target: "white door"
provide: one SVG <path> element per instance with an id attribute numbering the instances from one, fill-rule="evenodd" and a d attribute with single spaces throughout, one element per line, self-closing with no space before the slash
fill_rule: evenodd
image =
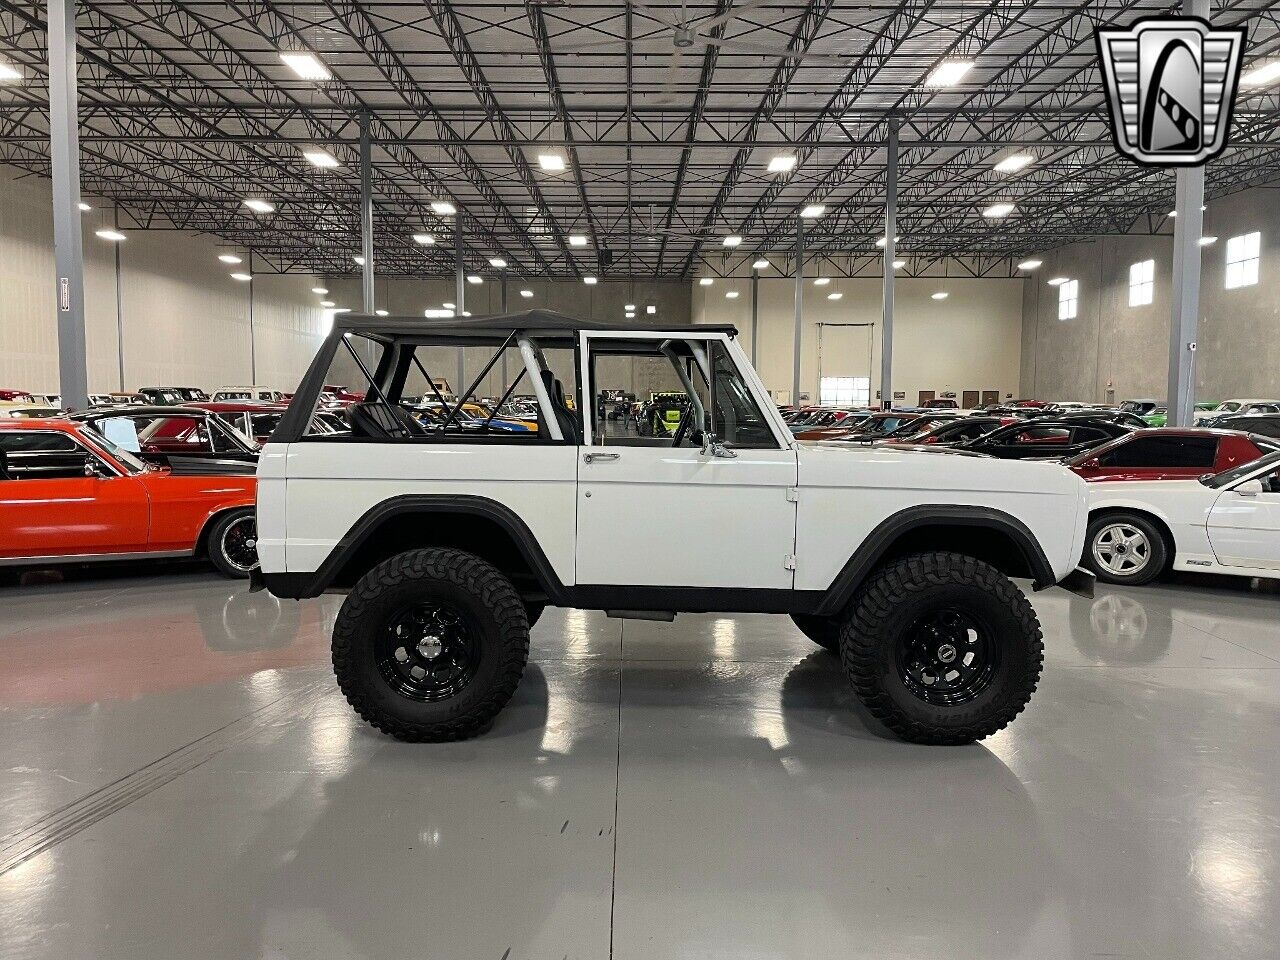
<path id="1" fill-rule="evenodd" d="M 587 444 L 579 449 L 578 478 L 577 584 L 614 585 L 791 589 L 796 505 L 788 496 L 797 478 L 796 454 L 780 429 L 776 412 L 767 410 L 768 397 L 750 370 L 743 371 L 743 353 L 724 335 L 692 336 L 583 334 L 584 413 L 589 413 Z M 635 366 L 632 382 L 648 384 L 651 389 L 637 399 L 650 404 L 641 420 L 611 421 L 597 418 L 596 391 L 609 388 L 626 363 Z M 724 448 L 718 457 L 700 430 L 699 416 L 705 413 Z"/>
<path id="2" fill-rule="evenodd" d="M 1209 539 L 1219 562 L 1226 566 L 1280 571 L 1280 470 L 1274 470 L 1253 479 L 1262 481 L 1262 492 L 1256 492 L 1256 484 L 1248 481 L 1221 492 L 1211 509 L 1208 520 Z"/>

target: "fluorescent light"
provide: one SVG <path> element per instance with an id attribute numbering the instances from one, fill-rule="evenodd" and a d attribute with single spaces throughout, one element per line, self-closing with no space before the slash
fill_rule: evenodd
<path id="1" fill-rule="evenodd" d="M 726 299 L 737 299 L 739 296 L 739 292 L 735 290 L 727 291 L 725 295 Z"/>
<path id="2" fill-rule="evenodd" d="M 519 291 L 519 295 L 523 298 L 532 298 L 534 294 L 532 290 L 524 289 Z"/>
<path id="3" fill-rule="evenodd" d="M 568 237 L 570 246 L 577 247 L 585 247 L 587 244 L 587 237 L 582 234 L 572 234 Z"/>
<path id="4" fill-rule="evenodd" d="M 336 302 L 329 300 L 323 300 L 318 304 L 324 308 L 332 308 L 336 306 Z"/>
<path id="5" fill-rule="evenodd" d="M 1032 271 L 1042 266 L 1043 261 L 1036 259 L 1028 259 L 1017 264 L 1017 270 Z"/>
<path id="6" fill-rule="evenodd" d="M 563 172 L 566 168 L 566 163 L 564 158 L 557 154 L 539 154 L 537 158 L 539 165 L 543 171 L 552 173 Z"/>
<path id="7" fill-rule="evenodd" d="M 940 291 L 932 294 L 931 299 L 938 301 L 944 300 L 948 298 L 949 293 L 945 291 Z"/>
<path id="8" fill-rule="evenodd" d="M 770 262 L 766 259 L 757 259 L 752 265 L 753 270 L 762 270 L 766 269 L 770 266 Z"/>
<path id="9" fill-rule="evenodd" d="M 656 315 L 657 311 L 656 305 L 646 305 L 646 315 Z"/>
<path id="10" fill-rule="evenodd" d="M 1218 238 L 1215 236 L 1202 236 L 1198 242 L 1200 246 L 1207 246 L 1216 242 Z"/>
<path id="11" fill-rule="evenodd" d="M 424 312 L 425 318 L 451 318 L 455 316 L 453 309 L 439 309 L 427 308 Z"/>
<path id="12" fill-rule="evenodd" d="M 963 60 L 945 60 L 940 63 L 929 73 L 924 82 L 925 87 L 946 87 L 955 86 L 975 65 L 973 61 Z"/>
<path id="13" fill-rule="evenodd" d="M 449 302 L 445 302 L 441 304 L 443 308 L 449 310 L 456 310 L 456 304 Z"/>
<path id="14" fill-rule="evenodd" d="M 479 275 L 473 274 L 467 276 L 467 282 L 474 285 L 478 285 L 483 283 L 483 278 Z"/>
<path id="15" fill-rule="evenodd" d="M 1024 154 L 1016 154 L 1005 157 L 994 165 L 994 170 L 1003 173 L 1012 173 L 1021 170 L 1030 165 L 1034 161 L 1032 156 Z"/>
<path id="16" fill-rule="evenodd" d="M 318 295 L 325 295 L 329 293 L 329 290 L 326 288 L 320 286 L 311 288 L 311 292 Z"/>
<path id="17" fill-rule="evenodd" d="M 90 212 L 93 208 L 87 203 L 82 201 L 77 204 L 78 208 L 81 212 Z"/>
<path id="18" fill-rule="evenodd" d="M 1170 218 L 1175 218 L 1178 216 L 1178 212 L 1176 209 L 1168 212 L 1167 216 Z"/>
<path id="19" fill-rule="evenodd" d="M 722 240 L 722 246 L 730 248 L 736 247 L 740 245 L 742 241 L 742 237 L 737 235 L 730 235 L 724 237 Z"/>
<path id="20" fill-rule="evenodd" d="M 893 269 L 901 269 L 906 265 L 906 261 L 902 260 L 894 260 L 892 264 Z"/>
<path id="21" fill-rule="evenodd" d="M 234 279 L 241 282 L 247 282 L 252 280 L 252 275 L 247 273 L 240 272 L 236 272 L 229 275 Z"/>
<path id="22" fill-rule="evenodd" d="M 1256 67 L 1243 75 L 1240 82 L 1246 86 L 1263 86 L 1280 79 L 1280 59 Z"/>
<path id="23" fill-rule="evenodd" d="M 828 285 L 830 282 L 830 277 L 818 277 L 813 280 L 814 286 L 820 287 Z"/>
<path id="24" fill-rule="evenodd" d="M 499 269 L 505 268 L 508 264 L 504 259 L 496 257 L 494 258 L 490 258 L 489 262 L 490 266 Z"/>
<path id="25" fill-rule="evenodd" d="M 390 312 L 384 309 L 375 309 L 375 315 L 382 317 L 388 316 Z"/>
<path id="26" fill-rule="evenodd" d="M 843 293 L 839 292 L 833 292 L 827 295 L 827 299 L 830 301 L 837 301 L 843 298 Z"/>
<path id="27" fill-rule="evenodd" d="M 226 264 L 233 265 L 240 264 L 243 260 L 239 257 L 232 254 L 223 254 L 218 256 L 218 260 Z"/>
<path id="28" fill-rule="evenodd" d="M 876 241 L 876 246 L 883 249 L 887 243 L 887 238 L 883 236 Z M 901 240 L 900 236 L 895 235 L 894 239 L 895 245 Z"/>
<path id="29" fill-rule="evenodd" d="M 433 212 L 440 216 L 451 216 L 456 214 L 456 207 L 451 203 L 447 201 L 434 201 L 429 205 Z"/>
<path id="30" fill-rule="evenodd" d="M 324 149 L 317 147 L 303 149 L 303 157 L 318 168 L 336 168 L 340 166 L 339 161 Z"/>
<path id="31" fill-rule="evenodd" d="M 714 282 L 714 278 L 710 277 L 703 277 L 699 279 L 699 285 L 704 286 L 711 286 Z"/>
<path id="32" fill-rule="evenodd" d="M 821 217 L 825 211 L 825 205 L 819 204 L 812 204 L 804 207 L 800 213 L 801 218 L 808 219 L 815 219 Z"/>
<path id="33" fill-rule="evenodd" d="M 796 166 L 797 160 L 796 156 L 787 154 L 782 154 L 775 156 L 769 160 L 767 167 L 767 171 L 771 173 L 784 173 L 789 172 Z"/>
<path id="34" fill-rule="evenodd" d="M 425 233 L 418 233 L 413 235 L 413 240 L 418 244 L 426 246 L 435 244 L 435 239 L 433 235 Z"/>
<path id="35" fill-rule="evenodd" d="M 634 312 L 636 308 L 634 304 L 624 304 L 624 310 L 627 311 Z"/>
<path id="36" fill-rule="evenodd" d="M 465 317 L 469 317 L 473 314 L 469 311 L 464 310 L 463 312 L 462 310 L 461 316 Z"/>
<path id="37" fill-rule="evenodd" d="M 23 74 L 20 68 L 16 65 L 8 62 L 0 61 L 0 81 L 15 81 L 23 79 Z"/>
<path id="38" fill-rule="evenodd" d="M 1015 207 L 1014 203 L 1004 202 L 999 202 L 991 205 L 982 210 L 982 216 L 989 218 L 1002 218 L 1014 211 Z"/>
<path id="39" fill-rule="evenodd" d="M 280 53 L 280 59 L 288 66 L 302 79 L 324 81 L 332 78 L 331 71 L 313 55 L 309 53 Z"/>
<path id="40" fill-rule="evenodd" d="M 359 266 L 364 266 L 366 261 L 363 256 L 357 255 L 353 257 L 354 262 Z"/>
<path id="41" fill-rule="evenodd" d="M 274 212 L 276 208 L 274 205 L 264 200 L 253 198 L 243 200 L 243 205 L 255 212 L 264 214 Z"/>
<path id="42" fill-rule="evenodd" d="M 1046 281 L 1048 285 L 1056 287 L 1061 285 L 1067 282 L 1069 278 L 1065 277 L 1055 277 Z"/>
<path id="43" fill-rule="evenodd" d="M 594 276 L 584 276 L 583 279 L 584 284 L 589 285 L 597 285 L 598 279 Z"/>
<path id="44" fill-rule="evenodd" d="M 121 232 L 116 230 L 104 228 L 96 231 L 96 235 L 103 239 L 115 242 L 123 241 L 127 237 Z"/>
<path id="45" fill-rule="evenodd" d="M 635 319 L 635 311 L 629 311 L 625 313 L 625 319 Z"/>
<path id="46" fill-rule="evenodd" d="M 340 313 L 347 313 L 351 312 L 351 308 L 337 308 L 333 311 L 335 314 Z M 346 334 L 345 336 L 350 336 L 350 334 Z"/>

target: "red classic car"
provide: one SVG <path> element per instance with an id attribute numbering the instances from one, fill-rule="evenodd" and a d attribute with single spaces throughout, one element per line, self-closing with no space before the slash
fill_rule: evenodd
<path id="1" fill-rule="evenodd" d="M 169 557 L 206 557 L 225 575 L 244 578 L 257 566 L 255 512 L 256 479 L 250 471 L 240 475 L 210 474 L 191 461 L 191 473 L 152 466 L 105 438 L 87 424 L 64 420 L 0 421 L 0 566 Z"/>
<path id="2" fill-rule="evenodd" d="M 1280 446 L 1271 439 L 1239 432 L 1204 428 L 1155 428 L 1136 431 L 1089 450 L 1066 462 L 1067 466 L 1087 481 L 1104 480 L 1112 481 L 1135 480 L 1192 479 L 1207 474 L 1214 474 L 1250 462 Z"/>

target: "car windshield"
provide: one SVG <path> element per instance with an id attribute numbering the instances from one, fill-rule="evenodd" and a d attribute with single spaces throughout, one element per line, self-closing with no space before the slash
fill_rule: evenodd
<path id="1" fill-rule="evenodd" d="M 87 425 L 81 425 L 80 432 L 92 443 L 108 453 L 125 468 L 129 474 L 134 475 L 149 471 L 153 468 L 130 452 L 109 440 L 95 429 Z"/>
<path id="2" fill-rule="evenodd" d="M 1222 472 L 1215 475 L 1206 475 L 1200 478 L 1200 482 L 1205 486 L 1216 489 L 1221 489 L 1261 469 L 1280 466 L 1280 450 L 1250 462 Z"/>

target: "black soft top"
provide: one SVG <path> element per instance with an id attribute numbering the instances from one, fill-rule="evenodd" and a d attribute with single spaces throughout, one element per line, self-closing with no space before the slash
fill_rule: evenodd
<path id="1" fill-rule="evenodd" d="M 379 339 L 426 339 L 472 344 L 501 343 L 515 330 L 546 339 L 567 339 L 580 331 L 643 332 L 651 331 L 678 334 L 724 333 L 735 337 L 738 331 L 731 325 L 680 325 L 621 323 L 575 318 L 552 310 L 534 309 L 515 313 L 473 317 L 428 318 L 420 316 L 392 316 L 384 317 L 345 313 L 335 315 L 333 331 L 357 333 Z"/>

